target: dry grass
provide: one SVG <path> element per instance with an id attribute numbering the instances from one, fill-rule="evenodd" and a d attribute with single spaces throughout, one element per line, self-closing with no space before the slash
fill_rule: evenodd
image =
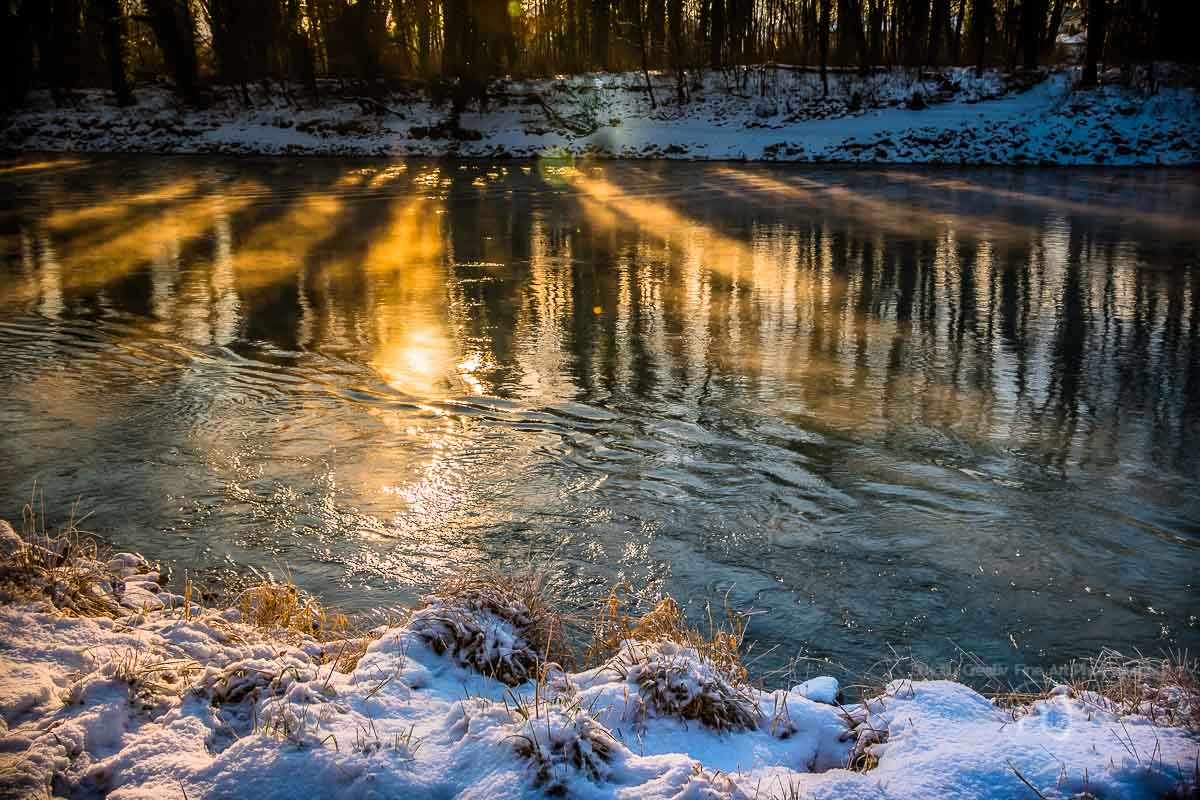
<path id="1" fill-rule="evenodd" d="M 269 706 L 261 718 L 254 721 L 252 733 L 271 737 L 291 745 L 297 748 L 331 746 L 336 750 L 340 750 L 336 737 L 331 733 L 319 738 L 320 728 L 328 719 L 332 712 L 327 709 L 314 713 L 312 706 L 294 704 L 289 702 L 280 702 Z"/>
<path id="2" fill-rule="evenodd" d="M 726 679 L 735 684 L 745 683 L 749 676 L 743 649 L 749 616 L 733 611 L 726 602 L 723 618 L 719 623 L 713 614 L 711 606 L 706 607 L 709 629 L 708 636 L 688 623 L 679 606 L 671 597 L 665 597 L 649 612 L 639 617 L 630 616 L 620 593 L 629 589 L 623 586 L 614 588 L 600 604 L 600 611 L 592 625 L 593 639 L 586 653 L 587 663 L 601 663 L 620 649 L 623 643 L 631 641 L 642 642 L 669 641 L 694 650 Z"/>
<path id="3" fill-rule="evenodd" d="M 639 702 L 659 714 L 694 720 L 711 729 L 721 731 L 749 730 L 757 726 L 761 713 L 753 696 L 742 651 L 747 618 L 726 608 L 725 621 L 717 625 L 709 608 L 710 635 L 706 635 L 688 623 L 677 603 L 668 596 L 643 617 L 633 618 L 624 611 L 615 588 L 603 603 L 594 627 L 594 642 L 588 653 L 593 656 L 614 649 L 618 651 L 605 665 L 639 687 Z"/>
<path id="4" fill-rule="evenodd" d="M 1110 709 L 1119 714 L 1139 714 L 1162 726 L 1176 726 L 1200 733 L 1200 663 L 1183 652 L 1156 657 L 1137 656 L 1127 657 L 1115 650 L 1105 649 L 1091 664 L 1091 674 L 1071 686 L 1074 692 L 1092 691 L 1110 703 Z"/>
<path id="5" fill-rule="evenodd" d="M 170 709 L 175 698 L 182 696 L 194 678 L 202 669 L 198 662 L 186 657 L 172 658 L 159 653 L 150 654 L 139 646 L 86 648 L 80 652 L 92 666 L 92 674 L 99 674 L 126 685 L 129 693 L 129 704 L 132 709 L 150 718 L 154 718 Z M 77 672 L 73 680 L 57 694 L 64 708 L 82 704 L 86 678 Z"/>
<path id="6" fill-rule="evenodd" d="M 508 685 L 547 683 L 553 670 L 597 666 L 613 670 L 638 688 L 636 701 L 644 712 L 676 716 L 718 731 L 747 730 L 759 725 L 763 713 L 753 695 L 746 643 L 748 616 L 725 608 L 722 616 L 708 611 L 708 634 L 688 622 L 678 604 L 668 596 L 640 617 L 630 612 L 630 588 L 619 585 L 600 601 L 590 622 L 571 610 L 550 586 L 548 565 L 511 572 L 481 571 L 453 580 L 410 616 L 410 629 L 434 649 Z M 897 656 L 844 688 L 863 702 L 845 711 L 849 736 L 856 741 L 849 767 L 866 771 L 876 764 L 872 746 L 886 740 L 886 733 L 872 718 L 894 681 L 939 677 L 971 684 L 1017 719 L 1038 702 L 1064 695 L 1118 717 L 1138 715 L 1158 724 L 1200 732 L 1200 663 L 1183 653 L 1152 657 L 1106 649 L 1093 659 L 1076 661 L 1068 679 L 1012 686 L 991 678 L 981 687 L 976 676 L 991 674 L 977 657 L 961 650 L 956 664 L 936 672 L 913 657 Z M 128 612 L 121 604 L 128 567 L 108 565 L 96 539 L 81 529 L 74 508 L 63 526 L 48 525 L 41 494 L 38 489 L 23 510 L 20 536 L 0 522 L 0 600 L 45 601 L 67 615 L 118 617 Z M 384 629 L 354 630 L 346 616 L 328 610 L 288 580 L 267 579 L 242 591 L 233 601 L 242 623 L 272 636 L 322 644 L 316 663 L 343 673 L 352 671 L 373 639 Z M 171 662 L 136 666 L 126 676 L 131 686 L 154 695 L 177 690 L 171 683 L 180 672 L 186 679 L 197 666 Z M 213 688 L 214 703 L 235 703 L 279 679 L 282 675 L 227 674 Z M 544 749 L 534 741 L 528 747 L 550 761 L 575 761 L 569 750 Z M 188 580 L 180 612 L 185 620 L 192 616 L 192 584 Z M 790 733 L 783 710 L 769 728 L 782 739 Z"/>
<path id="7" fill-rule="evenodd" d="M 123 612 L 119 599 L 124 581 L 105 565 L 97 540 L 80 529 L 74 505 L 66 523 L 56 528 L 47 525 L 41 492 L 35 487 L 32 500 L 22 508 L 22 530 L 18 538 L 7 523 L 0 521 L 4 534 L 4 548 L 0 552 L 0 597 L 10 601 L 48 601 L 59 611 L 68 615 L 117 617 Z"/>
<path id="8" fill-rule="evenodd" d="M 1048 675 L 1037 678 L 1022 672 L 1019 685 L 1002 679 L 1005 669 L 992 669 L 975 654 L 960 649 L 955 661 L 938 670 L 911 656 L 901 656 L 893 652 L 893 658 L 867 671 L 859 681 L 847 686 L 864 702 L 888 696 L 887 687 L 893 683 L 937 678 L 959 682 L 971 686 L 1015 718 L 1023 717 L 1035 703 L 1065 695 L 1115 716 L 1142 716 L 1161 726 L 1183 728 L 1200 733 L 1200 660 L 1190 658 L 1186 652 L 1167 653 L 1152 658 L 1137 652 L 1130 656 L 1106 647 L 1096 657 L 1073 660 L 1066 674 Z"/>
<path id="9" fill-rule="evenodd" d="M 362 621 L 353 622 L 344 614 L 328 610 L 315 598 L 299 589 L 290 579 L 278 580 L 269 577 L 258 584 L 244 589 L 232 604 L 239 612 L 241 622 L 274 637 L 294 641 L 307 638 L 322 644 L 319 663 L 346 674 L 353 670 L 372 642 L 394 623 L 383 626 L 364 627 Z"/>
<path id="10" fill-rule="evenodd" d="M 314 598 L 301 591 L 290 579 L 279 581 L 269 578 L 261 583 L 243 590 L 233 605 L 239 612 L 241 622 L 264 631 L 274 633 L 287 632 L 309 637 L 321 641 L 342 636 L 349 628 L 349 621 L 343 614 L 329 612 Z"/>
<path id="11" fill-rule="evenodd" d="M 753 797 L 738 786 L 731 776 L 718 770 L 710 770 L 698 762 L 693 764 L 692 771 L 687 783 L 676 797 L 688 800 L 753 800 L 774 800 L 774 795 L 763 794 L 761 785 L 757 787 Z"/>
<path id="12" fill-rule="evenodd" d="M 1136 715 L 1144 717 L 1161 727 L 1178 727 L 1200 733 L 1200 661 L 1189 658 L 1185 652 L 1167 653 L 1158 657 L 1148 657 L 1139 653 L 1129 656 L 1107 647 L 1097 657 L 1072 661 L 1070 673 L 1064 682 L 1045 680 L 1041 686 L 1019 691 L 1013 690 L 991 693 L 990 697 L 997 706 L 1009 710 L 1015 718 L 1023 716 L 1034 703 L 1065 694 L 1098 710 L 1120 717 Z"/>

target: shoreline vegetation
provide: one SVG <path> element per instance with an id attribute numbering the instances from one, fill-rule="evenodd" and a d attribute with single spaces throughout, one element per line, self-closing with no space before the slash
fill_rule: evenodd
<path id="1" fill-rule="evenodd" d="M 1195 661 L 1104 653 L 1085 664 L 1070 682 L 977 691 L 953 679 L 926 680 L 922 666 L 902 659 L 853 682 L 820 675 L 782 689 L 795 674 L 754 675 L 747 616 L 731 610 L 709 617 L 708 632 L 691 627 L 670 597 L 645 614 L 633 615 L 617 589 L 589 605 L 569 605 L 549 593 L 539 571 L 472 574 L 446 584 L 416 608 L 383 624 L 360 628 L 284 581 L 266 580 L 222 602 L 201 602 L 191 581 L 172 594 L 166 574 L 134 553 L 108 553 L 72 519 L 56 530 L 32 504 L 24 509 L 21 534 L 0 523 L 0 797 L 455 797 L 770 798 L 1196 798 L 1200 789 L 1200 685 Z"/>
<path id="2" fill-rule="evenodd" d="M 136 105 L 113 105 L 102 89 L 76 90 L 67 103 L 48 90 L 33 91 L 0 125 L 0 149 L 11 152 L 103 152 L 210 153 L 236 155 L 523 158 L 567 159 L 592 158 L 776 161 L 861 164 L 1079 165 L 1200 164 L 1200 106 L 1191 69 L 1185 66 L 1159 65 L 1151 92 L 1146 80 L 1115 69 L 1100 75 L 1096 87 L 1081 90 L 1078 66 L 1012 71 L 958 67 L 833 71 L 823 77 L 800 66 L 761 64 L 728 70 L 698 70 L 690 74 L 687 101 L 672 94 L 678 77 L 668 72 L 601 73 L 495 82 L 487 106 L 458 109 L 439 104 L 419 84 L 370 96 L 337 81 L 323 81 L 317 102 L 288 84 L 211 87 L 204 107 L 187 104 L 163 85 L 138 89 Z"/>

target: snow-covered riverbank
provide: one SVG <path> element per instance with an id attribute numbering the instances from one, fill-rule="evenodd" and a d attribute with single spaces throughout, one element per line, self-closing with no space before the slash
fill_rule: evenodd
<path id="1" fill-rule="evenodd" d="M 836 680 L 816 677 L 786 690 L 762 691 L 749 682 L 725 641 L 689 639 L 669 601 L 622 632 L 588 670 L 564 671 L 543 658 L 559 651 L 555 618 L 514 584 L 462 582 L 402 619 L 349 639 L 330 632 L 331 619 L 288 592 L 249 589 L 231 609 L 204 608 L 161 589 L 157 571 L 133 554 L 96 561 L 71 538 L 38 540 L 34 552 L 9 531 L 0 530 L 0 586 L 7 601 L 0 608 L 0 795 L 135 798 L 298 797 L 531 798 L 549 795 L 603 798 L 1029 798 L 1191 798 L 1200 756 L 1194 688 L 1136 682 L 1132 700 L 1061 685 L 1015 705 L 997 704 L 958 682 L 897 679 L 868 693 L 866 702 L 844 705 Z"/>
<path id="2" fill-rule="evenodd" d="M 79 93 L 73 106 L 56 108 L 47 93 L 35 94 L 29 106 L 0 125 L 0 148 L 21 151 L 136 152 L 308 155 L 518 157 L 584 157 L 778 160 L 806 162 L 998 164 L 1200 164 L 1200 103 L 1192 89 L 1163 88 L 1151 96 L 1112 82 L 1092 91 L 1076 91 L 1077 71 L 1065 68 L 1042 80 L 960 68 L 931 72 L 834 73 L 825 97 L 816 73 L 768 66 L 734 74 L 710 73 L 692 86 L 687 104 L 677 104 L 675 78 L 667 73 L 653 76 L 654 106 L 639 73 L 576 76 L 559 80 L 511 82 L 499 87 L 487 112 L 464 112 L 457 135 L 448 133 L 447 109 L 432 107 L 422 92 L 400 93 L 376 101 L 353 97 L 331 85 L 317 106 L 297 92 L 266 94 L 255 88 L 248 107 L 237 90 L 223 90 L 206 110 L 187 110 L 164 88 L 139 89 L 137 107 L 113 108 L 102 91 Z"/>

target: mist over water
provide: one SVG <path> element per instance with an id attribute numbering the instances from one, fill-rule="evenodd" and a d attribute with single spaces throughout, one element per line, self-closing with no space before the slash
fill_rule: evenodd
<path id="1" fill-rule="evenodd" d="M 647 603 L 668 592 L 701 621 L 706 600 L 760 612 L 749 629 L 767 668 L 800 654 L 860 669 L 898 649 L 935 662 L 966 648 L 993 664 L 1052 664 L 1108 646 L 1200 649 L 1200 181 L 1192 170 L 827 169 L 725 164 L 271 160 L 142 157 L 30 158 L 0 167 L 0 515 L 16 522 L 36 478 L 53 519 L 78 498 L 89 531 L 216 585 L 244 580 L 251 568 L 290 576 L 326 601 L 355 609 L 404 604 L 464 568 L 559 558 L 552 578 L 574 599 L 602 595 L 620 581 Z"/>

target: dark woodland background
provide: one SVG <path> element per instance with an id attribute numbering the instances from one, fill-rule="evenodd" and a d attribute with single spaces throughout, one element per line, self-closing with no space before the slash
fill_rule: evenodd
<path id="1" fill-rule="evenodd" d="M 58 103 L 71 102 L 73 88 L 107 87 L 118 104 L 134 104 L 133 86 L 168 80 L 186 102 L 203 106 L 211 85 L 247 86 L 257 84 L 301 87 L 318 100 L 322 79 L 335 79 L 359 92 L 375 95 L 401 82 L 417 82 L 454 99 L 485 97 L 489 80 L 499 76 L 528 77 L 607 70 L 667 70 L 677 75 L 682 101 L 686 74 L 702 68 L 722 69 L 772 62 L 817 70 L 958 65 L 1026 70 L 1067 59 L 1084 63 L 1083 85 L 1095 84 L 1099 67 L 1112 64 L 1132 75 L 1161 60 L 1194 65 L 1200 54 L 1194 40 L 1200 25 L 1200 3 L 1195 0 L 0 0 L 5 107 L 20 105 L 32 88 L 49 87 Z M 1079 37 L 1068 45 L 1058 43 L 1060 33 Z"/>

